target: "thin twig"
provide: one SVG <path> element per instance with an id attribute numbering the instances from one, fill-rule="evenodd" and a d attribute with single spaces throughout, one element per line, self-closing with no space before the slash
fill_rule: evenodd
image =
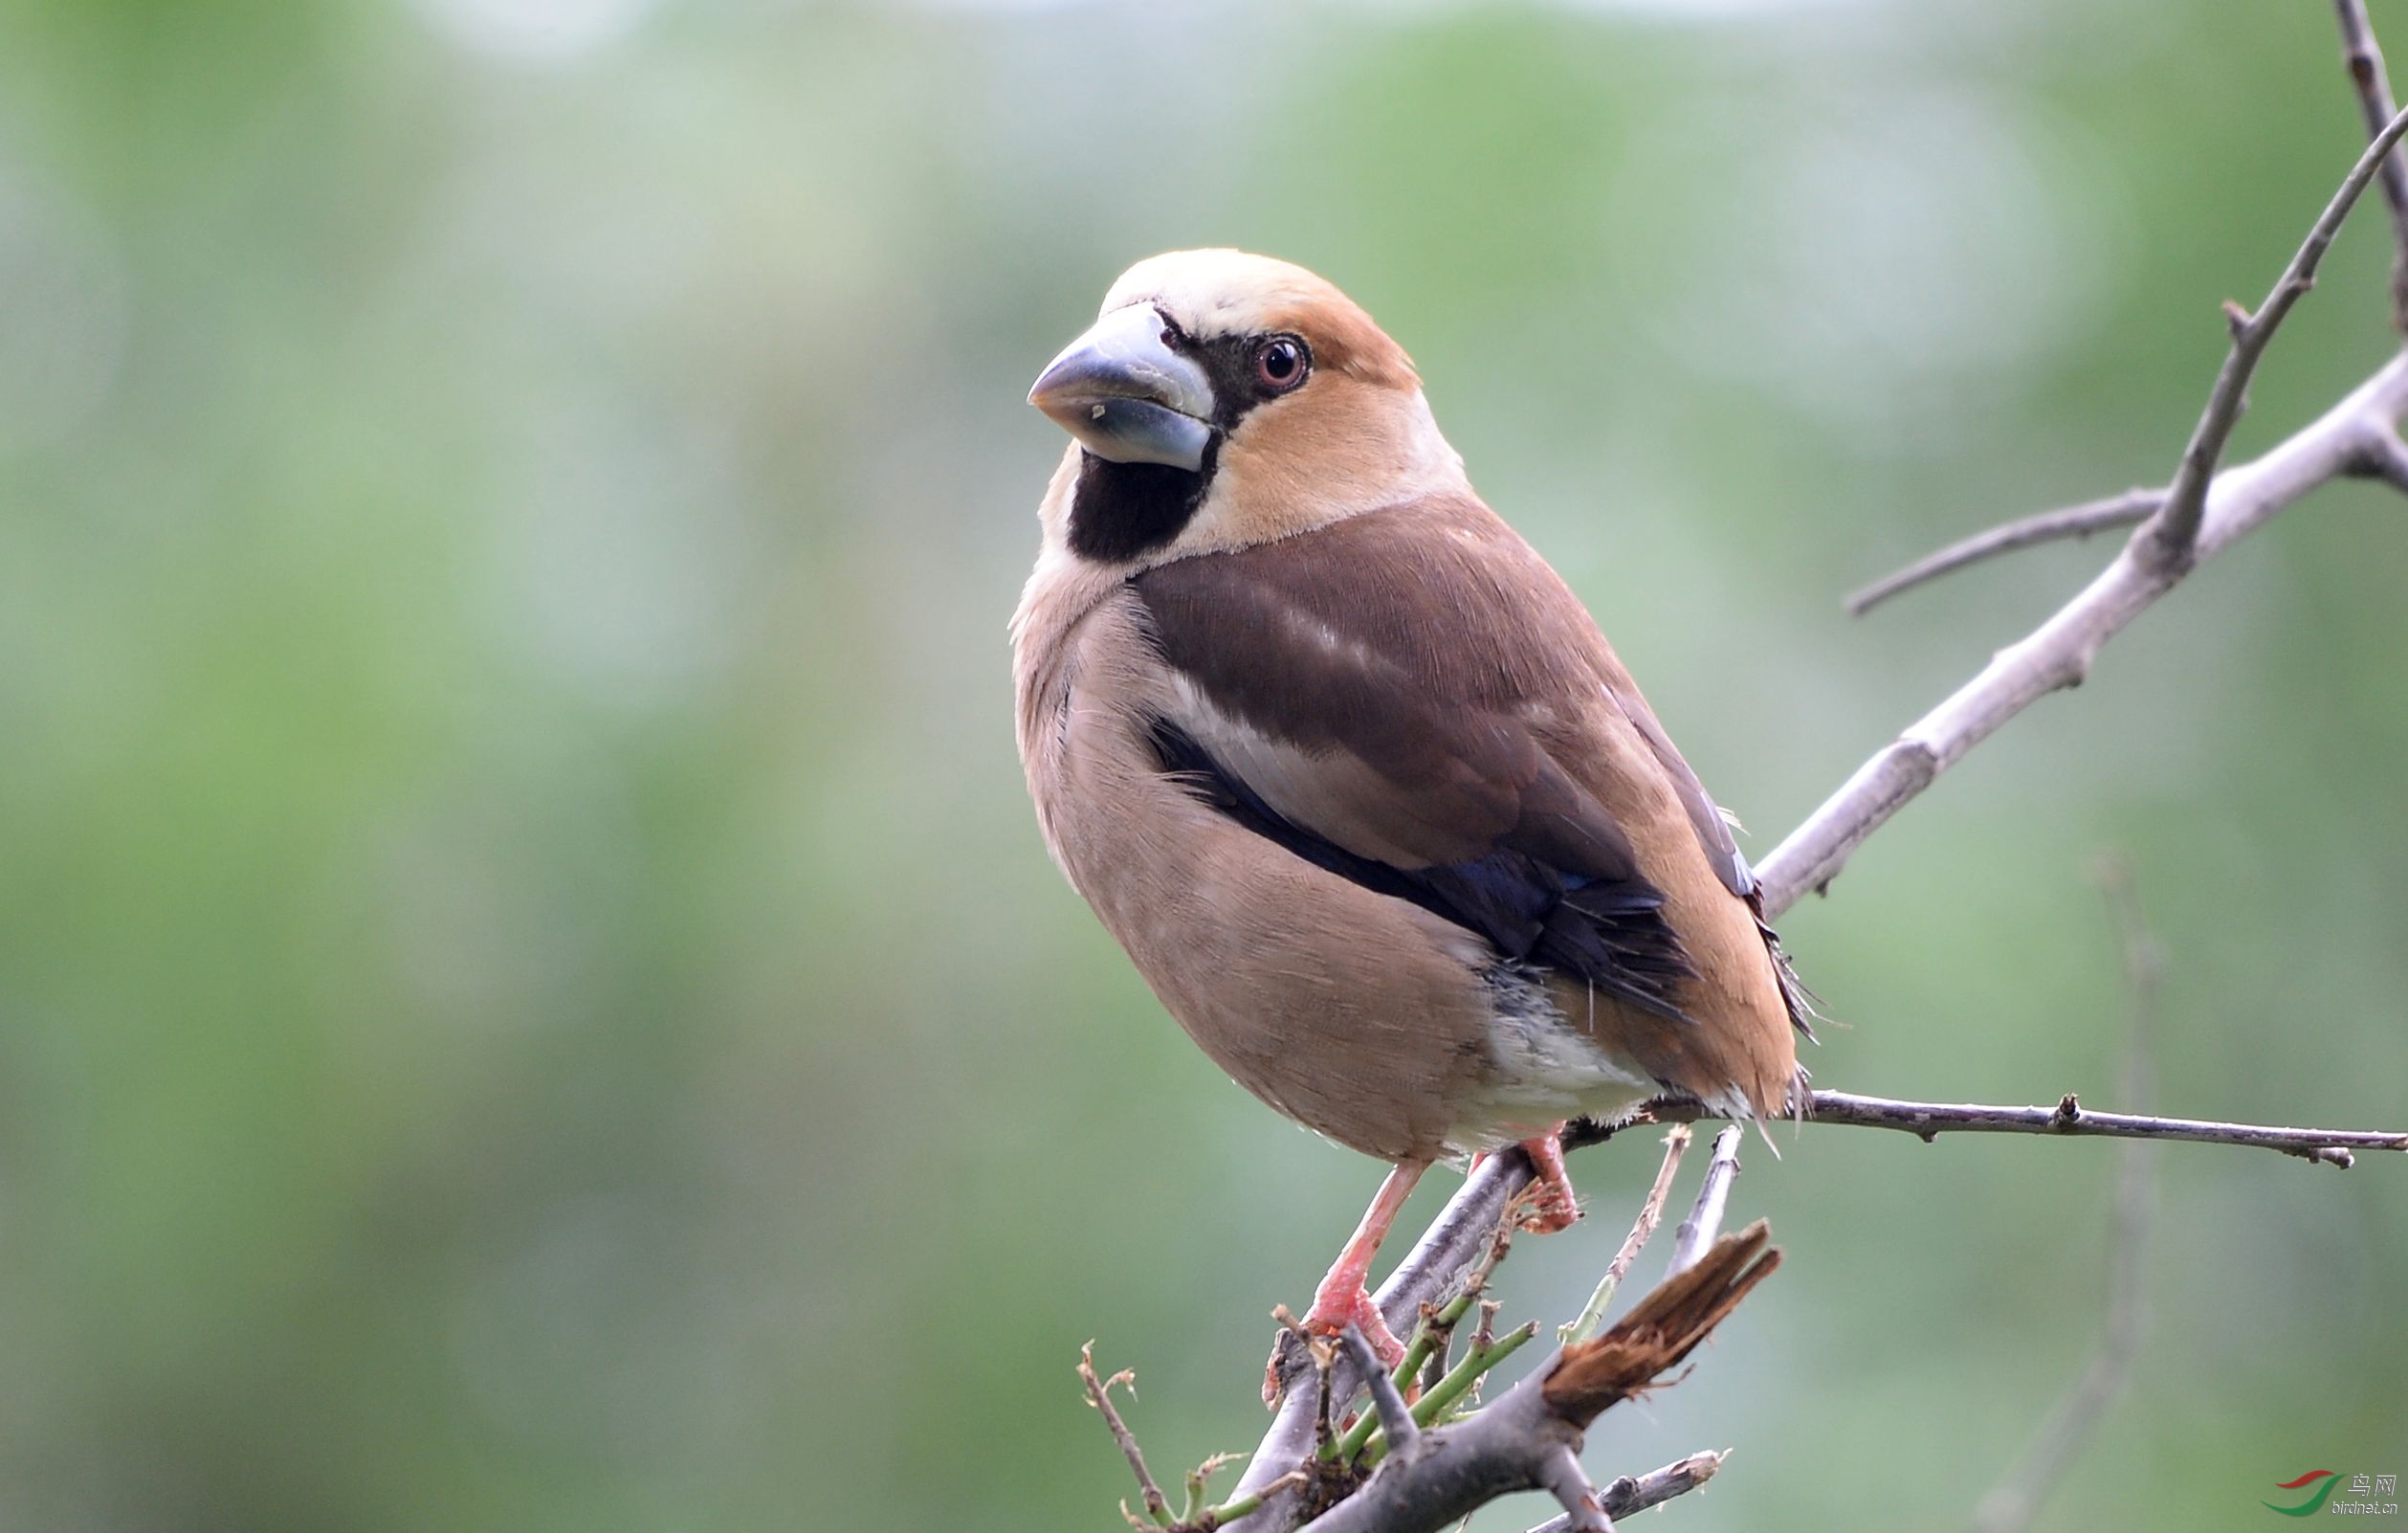
<path id="1" fill-rule="evenodd" d="M 1690 1215 L 1677 1228 L 1667 1276 L 1676 1275 L 1694 1265 L 1716 1240 L 1731 1186 L 1741 1168 L 1736 1150 L 1744 1130 L 1734 1122 L 1719 1132 L 1713 1144 L 1709 1166 Z"/>
<path id="2" fill-rule="evenodd" d="M 1898 1129 L 1927 1140 L 1945 1132 L 2004 1133 L 2176 1141 L 2262 1147 L 2347 1169 L 2358 1149 L 2408 1152 L 2408 1133 L 2300 1128 L 2095 1111 L 2081 1107 L 2076 1097 L 2068 1093 L 2053 1107 L 1927 1103 L 1828 1091 L 1812 1092 L 1804 1122 Z"/>
<path id="3" fill-rule="evenodd" d="M 2115 1196 L 2109 1236 L 2108 1305 L 2098 1346 L 2078 1378 L 2053 1409 L 2024 1456 L 1979 1503 L 1975 1516 L 1976 1533 L 2021 1533 L 2032 1525 L 2043 1504 L 2069 1469 L 2128 1377 L 2147 1325 L 2143 1267 L 2154 1205 L 2154 1146 L 2134 1140 L 2120 1146 Z M 2145 1107 L 2154 1095 L 2154 1034 L 2163 966 L 2161 950 L 2141 911 L 2129 864 L 2112 856 L 2100 867 L 2100 882 L 2117 930 L 2131 1010 L 2122 1085 L 2125 1100 Z"/>
<path id="4" fill-rule="evenodd" d="M 2134 537 L 2131 547 L 2145 568 L 2161 573 L 2177 573 L 2191 567 L 2209 489 L 2233 427 L 2245 407 L 2247 386 L 2261 357 L 2292 306 L 2313 286 L 2314 273 L 2346 216 L 2408 127 L 2408 112 L 2395 114 L 2373 139 L 2255 314 L 2228 305 L 2234 341 L 2167 492 L 2166 502 Z"/>
<path id="5" fill-rule="evenodd" d="M 1393 1451 L 1408 1449 L 1419 1436 L 1419 1428 L 1398 1387 L 1359 1327 L 1349 1322 L 1342 1334 L 1344 1344 L 1365 1378 L 1378 1420 Z"/>
<path id="6" fill-rule="evenodd" d="M 1640 1477 L 1622 1476 L 1601 1489 L 1600 1498 L 1607 1517 L 1619 1520 L 1700 1487 L 1719 1470 L 1724 1455 L 1716 1452 L 1701 1452 Z M 1572 1525 L 1569 1517 L 1557 1517 L 1533 1529 L 1529 1533 L 1568 1533 Z"/>
<path id="7" fill-rule="evenodd" d="M 1984 530 L 1950 544 L 1852 592 L 1843 600 L 1847 613 L 1859 617 L 1891 597 L 1966 567 L 2009 552 L 2049 542 L 2087 538 L 2098 532 L 2137 524 L 2160 509 L 2167 495 L 2162 488 L 2136 488 L 2115 496 L 2027 516 Z"/>
<path id="8" fill-rule="evenodd" d="M 1334 1388 L 1333 1375 L 1340 1355 L 1339 1350 L 1316 1337 L 1306 1337 L 1307 1356 L 1313 1366 L 1314 1410 L 1314 1440 L 1316 1456 L 1329 1458 L 1336 1433 L 1336 1421 L 1351 1392 L 1340 1396 Z M 1305 1334 L 1285 1314 L 1282 1305 L 1282 1323 L 1299 1335 Z"/>
<path id="9" fill-rule="evenodd" d="M 1256 1489 L 1233 1496 L 1230 1501 L 1209 1509 L 1198 1520 L 1201 1526 L 1208 1528 L 1224 1527 L 1238 1520 L 1254 1514 L 1267 1502 L 1290 1491 L 1298 1489 L 1310 1482 L 1311 1477 L 1304 1469 L 1292 1469 Z"/>
<path id="10" fill-rule="evenodd" d="M 1093 1340 L 1084 1345 L 1077 1370 L 1091 1405 L 1100 1412 L 1114 1438 L 1126 1458 L 1139 1485 L 1145 1509 L 1157 1523 L 1167 1527 L 1171 1522 L 1167 1500 L 1147 1468 L 1138 1441 L 1109 1398 L 1109 1388 L 1116 1383 L 1134 1389 L 1134 1373 L 1125 1369 L 1107 1379 L 1099 1378 L 1092 1363 Z"/>
<path id="11" fill-rule="evenodd" d="M 1206 1504 L 1209 1482 L 1221 1470 L 1241 1459 L 1244 1455 L 1217 1453 L 1208 1456 L 1186 1477 L 1184 1500 L 1179 1521 L 1181 1525 L 1194 1525 Z"/>
<path id="12" fill-rule="evenodd" d="M 2383 58 L 2372 28 L 2363 0 L 2335 0 L 2345 63 L 2351 76 L 2370 142 L 2376 137 L 2397 111 Z M 2383 158 L 2380 178 L 2394 225 L 2395 254 L 2392 280 L 2393 320 L 2396 327 L 2408 331 L 2408 171 L 2396 152 Z"/>
<path id="13" fill-rule="evenodd" d="M 1558 1342 L 1584 1340 L 1597 1331 L 1615 1293 L 1658 1225 L 1678 1167 L 1692 1136 L 1687 1124 L 1674 1124 L 1665 1136 L 1665 1155 L 1654 1181 L 1625 1238 L 1579 1317 L 1558 1331 Z"/>
<path id="14" fill-rule="evenodd" d="M 1469 1350 L 1475 1353 L 1483 1352 L 1495 1343 L 1494 1322 L 1501 1308 L 1501 1301 L 1484 1299 L 1478 1301 L 1476 1322 Z"/>

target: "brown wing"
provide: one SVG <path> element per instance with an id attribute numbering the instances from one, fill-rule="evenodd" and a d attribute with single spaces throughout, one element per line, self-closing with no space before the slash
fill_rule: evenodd
<path id="1" fill-rule="evenodd" d="M 1505 955 L 1562 968 L 1668 1018 L 1682 1016 L 1677 989 L 1694 975 L 1690 955 L 1667 914 L 1660 863 L 1633 843 L 1631 818 L 1649 832 L 1685 814 L 1716 876 L 1739 894 L 1747 876 L 1720 816 L 1642 702 L 1576 601 L 1528 546 L 1473 500 L 1441 500 L 1390 508 L 1269 545 L 1170 562 L 1134 579 L 1181 698 L 1156 730 L 1165 766 L 1188 774 L 1226 810 L 1309 860 L 1429 908 L 1487 936 Z"/>

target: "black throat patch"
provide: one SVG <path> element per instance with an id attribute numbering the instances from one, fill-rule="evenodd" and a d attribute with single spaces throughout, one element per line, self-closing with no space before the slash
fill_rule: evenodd
<path id="1" fill-rule="evenodd" d="M 1211 481 L 1219 439 L 1209 445 L 1200 473 L 1154 463 L 1116 463 L 1084 452 L 1070 511 L 1068 541 L 1071 551 L 1085 559 L 1105 563 L 1126 562 L 1169 544 L 1181 534 L 1201 505 Z"/>

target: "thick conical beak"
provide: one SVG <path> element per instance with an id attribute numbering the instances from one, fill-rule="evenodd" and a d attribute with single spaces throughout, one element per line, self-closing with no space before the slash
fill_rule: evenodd
<path id="1" fill-rule="evenodd" d="M 1214 431 L 1210 423 L 1215 401 L 1204 370 L 1168 344 L 1169 328 L 1152 304 L 1137 303 L 1110 312 L 1055 358 L 1033 385 L 1028 401 L 1067 431 L 1092 454 L 1114 462 L 1160 464 L 1199 472 Z"/>

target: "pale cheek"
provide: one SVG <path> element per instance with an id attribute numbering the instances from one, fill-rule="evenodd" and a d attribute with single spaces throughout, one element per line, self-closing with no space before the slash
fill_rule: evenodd
<path id="1" fill-rule="evenodd" d="M 1263 406 L 1246 419 L 1221 450 L 1212 490 L 1171 553 L 1175 555 L 1238 548 L 1310 530 L 1354 515 L 1440 492 L 1469 492 L 1459 458 L 1441 435 L 1420 393 L 1403 394 L 1324 374 L 1293 397 Z"/>

